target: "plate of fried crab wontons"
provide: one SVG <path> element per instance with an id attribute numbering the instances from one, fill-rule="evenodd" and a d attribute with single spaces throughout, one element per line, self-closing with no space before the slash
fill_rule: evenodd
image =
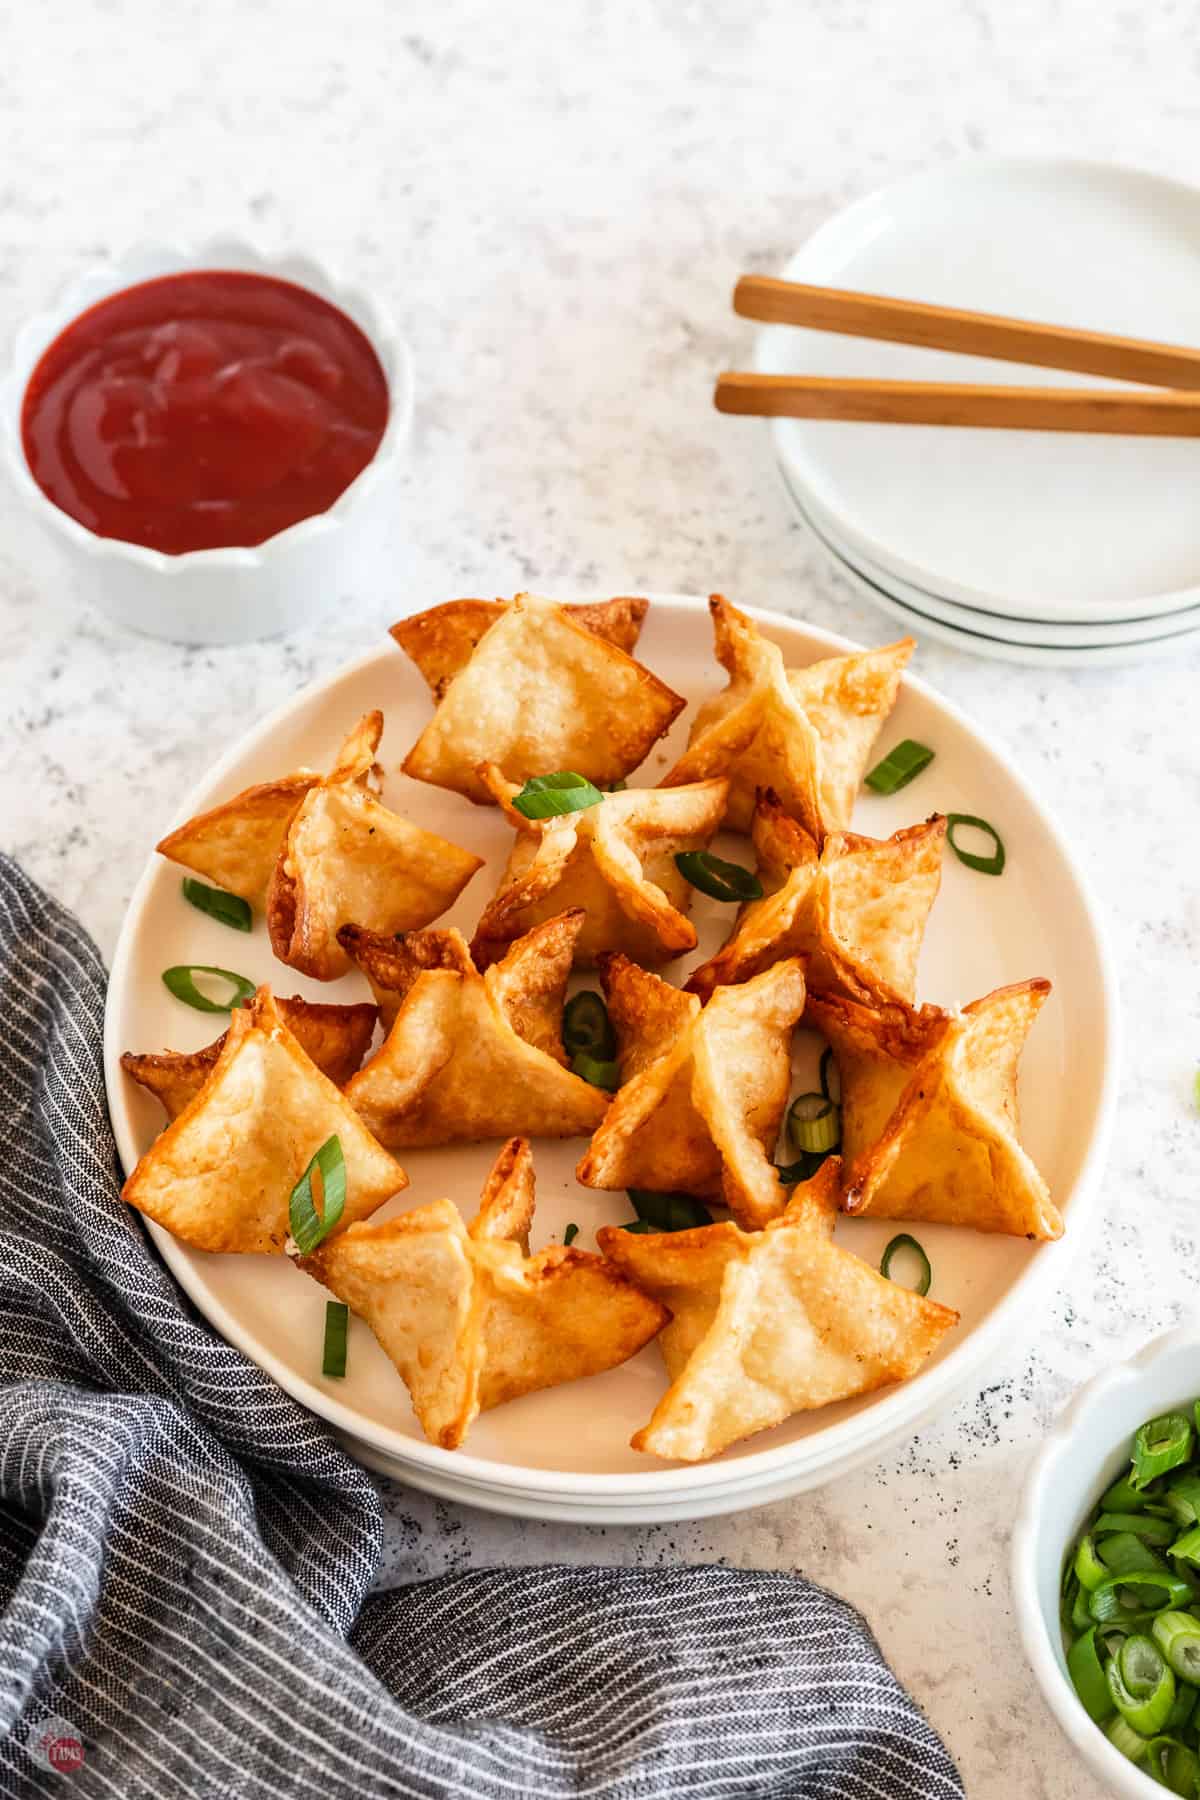
<path id="1" fill-rule="evenodd" d="M 1064 842 L 1007 757 L 911 674 L 912 639 L 865 648 L 720 596 L 561 600 L 524 595 L 451 601 L 401 619 L 373 653 L 306 690 L 230 748 L 160 838 L 131 902 L 110 980 L 105 1063 L 127 1201 L 200 1311 L 373 1465 L 442 1495 L 517 1514 L 611 1521 L 695 1516 L 752 1504 L 821 1483 L 917 1427 L 1037 1320 L 1034 1289 L 1080 1232 L 1112 1109 L 1114 1029 L 1112 976 L 1094 909 Z"/>

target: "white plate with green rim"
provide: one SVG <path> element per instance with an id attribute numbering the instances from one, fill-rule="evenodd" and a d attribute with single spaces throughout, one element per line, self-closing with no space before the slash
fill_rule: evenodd
<path id="1" fill-rule="evenodd" d="M 614 1523 L 687 1518 L 756 1504 L 826 1482 L 884 1449 L 945 1406 L 1036 1314 L 1030 1292 L 1070 1255 L 1084 1225 L 1111 1123 L 1116 1073 L 1116 986 L 1099 913 L 1062 834 L 1002 752 L 916 677 L 907 677 L 879 748 L 913 736 L 935 747 L 936 761 L 912 786 L 887 800 L 864 792 L 854 827 L 879 836 L 939 809 L 987 816 L 1006 842 L 1009 863 L 999 880 L 976 874 L 950 856 L 921 959 L 920 998 L 954 1006 L 1021 977 L 1050 975 L 1055 985 L 1024 1054 L 1021 1087 L 1025 1139 L 1067 1216 L 1067 1237 L 1055 1246 L 926 1226 L 918 1228 L 934 1268 L 933 1297 L 959 1308 L 963 1319 L 936 1357 L 909 1383 L 795 1419 L 698 1467 L 659 1463 L 628 1447 L 665 1387 L 655 1347 L 609 1374 L 542 1392 L 482 1415 L 463 1449 L 451 1453 L 422 1438 L 400 1379 L 362 1322 L 352 1319 L 345 1380 L 320 1375 L 324 1291 L 282 1258 L 213 1255 L 194 1251 L 149 1227 L 176 1278 L 215 1328 L 340 1434 L 367 1462 L 421 1488 L 516 1515 Z M 428 692 L 410 662 L 390 644 L 312 685 L 254 727 L 180 804 L 179 822 L 251 784 L 305 764 L 323 766 L 359 714 L 378 705 L 385 714 L 386 798 L 393 806 L 489 859 L 446 919 L 470 933 L 507 852 L 510 831 L 496 812 L 392 773 L 430 714 Z M 347 1001 L 367 997 L 361 976 L 322 986 L 274 962 L 261 919 L 250 936 L 235 935 L 181 901 L 179 868 L 153 855 L 134 892 L 118 944 L 109 986 L 105 1047 L 109 1102 L 121 1160 L 130 1169 L 163 1124 L 158 1106 L 120 1071 L 122 1050 L 198 1049 L 220 1024 L 178 1003 L 161 984 L 162 969 L 183 962 L 230 965 L 286 994 Z M 637 653 L 694 703 L 720 685 L 707 606 L 700 597 L 655 598 Z M 579 1247 L 590 1248 L 596 1225 L 630 1217 L 625 1196 L 580 1189 L 572 1174 L 584 1142 L 534 1141 L 539 1196 L 532 1241 L 560 1240 L 568 1220 L 580 1225 Z M 412 1184 L 383 1214 L 448 1195 L 470 1216 L 497 1145 L 488 1143 L 403 1154 Z M 754 614 L 794 665 L 854 648 L 839 638 L 778 614 Z M 677 980 L 726 935 L 730 914 L 716 902 L 697 896 L 698 952 L 670 968 Z M 838 1240 L 874 1263 L 894 1228 L 882 1221 L 842 1221 Z M 691 708 L 634 779 L 651 785 L 669 767 L 685 737 Z M 799 1035 L 796 1079 L 812 1087 L 820 1040 Z M 727 839 L 727 850 L 747 861 L 746 840 Z"/>

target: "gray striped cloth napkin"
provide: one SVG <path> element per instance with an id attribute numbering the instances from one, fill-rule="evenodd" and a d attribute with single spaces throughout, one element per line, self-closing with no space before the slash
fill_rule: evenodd
<path id="1" fill-rule="evenodd" d="M 74 920 L 0 856 L 0 1793 L 122 1800 L 371 1800 L 378 1795 L 520 1800 L 531 1797 L 804 1796 L 832 1800 L 961 1800 L 963 1790 L 946 1750 L 887 1667 L 865 1622 L 847 1605 L 799 1577 L 707 1567 L 493 1569 L 370 1594 L 381 1547 L 382 1507 L 375 1486 L 315 1421 L 191 1312 L 118 1194 L 118 1168 L 105 1106 L 101 1046 L 105 975 L 95 948 Z"/>

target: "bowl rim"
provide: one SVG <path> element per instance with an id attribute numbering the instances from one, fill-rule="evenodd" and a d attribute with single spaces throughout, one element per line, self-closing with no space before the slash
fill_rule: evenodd
<path id="1" fill-rule="evenodd" d="M 1089 1763 L 1130 1800 L 1150 1800 L 1165 1790 L 1112 1745 L 1103 1730 L 1090 1719 L 1055 1654 L 1055 1645 L 1038 1596 L 1037 1553 L 1046 1495 L 1063 1459 L 1070 1454 L 1086 1421 L 1099 1412 L 1117 1390 L 1149 1380 L 1158 1362 L 1182 1349 L 1200 1353 L 1200 1317 L 1199 1313 L 1149 1340 L 1133 1355 L 1086 1380 L 1063 1409 L 1030 1464 L 1013 1528 L 1010 1553 L 1010 1579 L 1021 1643 L 1045 1701 L 1060 1728 Z M 1097 1480 L 1104 1458 L 1096 1457 Z"/>
<path id="2" fill-rule="evenodd" d="M 896 1385 L 859 1413 L 828 1428 L 805 1458 L 814 1470 L 854 1452 L 864 1439 L 896 1433 L 927 1417 L 953 1395 L 1010 1339 L 1018 1317 L 1017 1298 L 1026 1309 L 1085 1227 L 1113 1127 L 1119 1066 L 1119 1006 L 1116 971 L 1102 914 L 1088 878 L 1051 815 L 1002 746 L 926 682 L 905 671 L 901 685 L 933 704 L 1005 766 L 1010 780 L 1057 847 L 1065 872 L 1073 882 L 1090 932 L 1099 981 L 1097 995 L 1104 1054 L 1092 1134 L 1072 1191 L 1072 1236 L 1037 1245 L 1024 1273 L 957 1352 L 916 1379 Z M 152 1237 L 176 1279 L 212 1325 L 310 1411 L 337 1430 L 414 1464 L 452 1471 L 490 1489 L 595 1497 L 599 1500 L 724 1489 L 751 1490 L 797 1459 L 795 1443 L 749 1452 L 734 1465 L 720 1461 L 617 1474 L 511 1467 L 462 1450 L 449 1451 L 421 1439 L 407 1439 L 364 1421 L 353 1409 L 297 1374 L 273 1353 L 248 1350 L 242 1330 L 221 1302 L 201 1294 L 185 1248 L 161 1228 L 147 1221 Z M 171 822 L 186 820 L 244 753 L 249 739 L 268 735 L 320 693 L 394 653 L 388 641 L 305 685 L 240 736 L 184 797 Z M 123 989 L 138 927 L 158 866 L 152 852 L 128 902 L 111 967 L 108 996 Z M 110 1117 L 123 1167 L 134 1140 L 122 1117 L 117 1007 L 106 1003 L 104 1060 Z M 767 608 L 744 607 L 746 614 L 768 627 L 801 632 L 833 654 L 846 654 L 862 647 L 838 634 Z M 706 605 L 700 597 L 642 590 L 658 612 L 695 613 Z M 595 601 L 595 593 L 563 596 L 567 600 Z"/>
<path id="3" fill-rule="evenodd" d="M 252 569 L 343 527 L 357 504 L 375 489 L 410 434 L 414 405 L 413 357 L 386 305 L 359 283 L 348 281 L 337 268 L 304 251 L 290 248 L 269 251 L 245 237 L 220 233 L 195 244 L 174 240 L 140 240 L 104 261 L 91 263 L 68 277 L 54 298 L 17 327 L 0 380 L 0 434 L 9 471 L 21 496 L 47 526 L 83 553 L 172 577 Z M 310 290 L 347 314 L 367 338 L 383 369 L 388 388 L 389 412 L 385 431 L 370 462 L 324 511 L 305 517 L 255 546 L 226 546 L 171 555 L 128 540 L 98 535 L 57 505 L 37 483 L 25 457 L 20 428 L 24 395 L 35 364 L 60 334 L 84 312 L 112 294 L 174 273 L 224 269 L 269 275 Z M 157 273 L 147 273 L 146 264 L 162 264 Z"/>

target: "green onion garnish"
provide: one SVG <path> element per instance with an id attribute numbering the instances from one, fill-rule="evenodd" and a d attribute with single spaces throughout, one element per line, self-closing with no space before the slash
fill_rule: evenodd
<path id="1" fill-rule="evenodd" d="M 252 928 L 252 913 L 250 905 L 244 898 L 207 885 L 191 877 L 185 877 L 182 882 L 183 897 L 194 907 L 233 929 L 250 932 Z"/>
<path id="2" fill-rule="evenodd" d="M 933 759 L 935 752 L 930 748 L 912 739 L 905 739 L 893 748 L 881 762 L 865 776 L 865 784 L 878 794 L 892 795 L 911 782 Z"/>
<path id="3" fill-rule="evenodd" d="M 1127 1514 L 1104 1512 L 1097 1520 L 1093 1528 L 1093 1534 L 1097 1539 L 1113 1533 L 1131 1534 L 1148 1546 L 1164 1547 L 1172 1542 L 1178 1534 L 1178 1526 L 1170 1520 L 1162 1519 L 1144 1512 Z"/>
<path id="4" fill-rule="evenodd" d="M 588 990 L 576 994 L 564 1008 L 562 1024 L 562 1040 L 569 1057 L 585 1053 L 605 1062 L 616 1056 L 617 1041 L 604 1000 L 598 992 Z"/>
<path id="5" fill-rule="evenodd" d="M 569 1222 L 564 1230 L 563 1237 L 564 1248 L 570 1246 L 578 1235 L 579 1228 L 576 1222 Z"/>
<path id="6" fill-rule="evenodd" d="M 610 1092 L 615 1092 L 620 1084 L 619 1064 L 614 1060 L 597 1058 L 584 1052 L 573 1056 L 571 1063 L 572 1072 L 590 1084 Z"/>
<path id="7" fill-rule="evenodd" d="M 776 1165 L 777 1175 L 781 1184 L 791 1186 L 810 1180 L 826 1159 L 826 1153 L 805 1153 L 787 1165 Z"/>
<path id="8" fill-rule="evenodd" d="M 1182 1608 L 1192 1601 L 1193 1593 L 1189 1584 L 1180 1578 L 1164 1572 L 1145 1570 L 1127 1574 L 1109 1576 L 1092 1591 L 1088 1604 L 1089 1616 L 1098 1623 L 1110 1626 L 1120 1621 L 1127 1622 L 1130 1612 L 1154 1613 L 1169 1607 Z"/>
<path id="9" fill-rule="evenodd" d="M 1106 1672 L 1111 1695 L 1117 1710 L 1134 1731 L 1148 1738 L 1159 1732 L 1171 1711 L 1175 1698 L 1175 1677 L 1160 1649 L 1151 1637 L 1138 1634 L 1126 1638 L 1110 1661 Z"/>
<path id="10" fill-rule="evenodd" d="M 587 809 L 603 801 L 603 793 L 582 775 L 572 771 L 559 771 L 528 779 L 522 791 L 511 801 L 514 808 L 529 820 L 541 820 Z"/>
<path id="11" fill-rule="evenodd" d="M 810 1092 L 801 1095 L 794 1100 L 788 1110 L 786 1126 L 788 1138 L 794 1149 L 803 1153 L 828 1153 L 837 1147 L 840 1135 L 840 1115 L 833 1103 L 822 1094 Z"/>
<path id="12" fill-rule="evenodd" d="M 1117 1749 L 1132 1762 L 1137 1763 L 1146 1758 L 1149 1748 L 1149 1743 L 1145 1738 L 1136 1733 L 1120 1715 L 1115 1715 L 1106 1728 L 1106 1734 L 1113 1745 Z"/>
<path id="13" fill-rule="evenodd" d="M 638 1219 L 623 1228 L 638 1232 L 674 1232 L 710 1225 L 713 1219 L 706 1206 L 691 1196 L 684 1194 L 630 1189 L 628 1195 Z"/>
<path id="14" fill-rule="evenodd" d="M 348 1308 L 344 1303 L 329 1301 L 326 1305 L 322 1374 L 329 1377 L 344 1378 L 346 1370 L 348 1319 Z"/>
<path id="15" fill-rule="evenodd" d="M 1133 1472 L 1132 1479 L 1136 1488 L 1144 1488 L 1150 1481 L 1189 1460 L 1192 1453 L 1193 1429 L 1185 1415 L 1175 1412 L 1147 1421 L 1136 1434 L 1132 1452 Z"/>
<path id="16" fill-rule="evenodd" d="M 976 816 L 952 813 L 947 815 L 947 841 L 960 861 L 968 867 L 983 873 L 996 876 L 1001 874 L 1005 866 L 1006 854 L 1003 843 L 995 829 L 990 823 Z M 996 846 L 991 856 L 983 856 L 961 848 L 955 838 L 955 830 L 961 826 L 975 828 L 990 836 Z"/>
<path id="17" fill-rule="evenodd" d="M 230 970 L 208 965 L 176 965 L 163 971 L 162 980 L 171 993 L 186 1004 L 202 1012 L 220 1014 L 228 1013 L 252 998 L 256 990 L 255 983 Z M 201 993 L 193 978 L 196 974 L 208 976 L 231 985 L 233 994 L 224 1001 L 213 1000 Z"/>
<path id="18" fill-rule="evenodd" d="M 326 1140 L 315 1153 L 290 1195 L 289 1214 L 291 1234 L 301 1254 L 307 1255 L 321 1243 L 337 1225 L 343 1215 L 346 1193 L 346 1169 L 339 1137 L 335 1134 Z M 321 1210 L 318 1214 L 313 1189 L 314 1172 L 320 1172 Z"/>
<path id="19" fill-rule="evenodd" d="M 1077 1691 L 1090 1717 L 1100 1725 L 1115 1712 L 1115 1707 L 1096 1642 L 1097 1626 L 1091 1626 L 1073 1645 L 1067 1656 L 1068 1671 Z"/>
<path id="20" fill-rule="evenodd" d="M 819 1079 L 822 1096 L 840 1106 L 841 1096 L 841 1087 L 840 1076 L 832 1048 L 827 1046 L 821 1055 L 819 1067 Z"/>
<path id="21" fill-rule="evenodd" d="M 1200 1785 L 1200 1761 L 1189 1747 L 1167 1734 L 1155 1737 L 1147 1746 L 1145 1756 L 1146 1765 L 1154 1780 L 1167 1790 L 1177 1795 L 1194 1797 Z M 1168 1731 L 1172 1728 L 1168 1719 Z"/>
<path id="22" fill-rule="evenodd" d="M 932 1279 L 932 1270 L 928 1257 L 919 1241 L 909 1234 L 903 1233 L 894 1237 L 885 1248 L 880 1263 L 880 1272 L 886 1279 L 894 1279 L 891 1274 L 891 1265 L 896 1254 L 911 1254 L 918 1261 L 917 1280 L 911 1284 L 912 1291 L 922 1296 L 928 1295 Z M 1084 1579 L 1080 1573 L 1080 1581 Z"/>
<path id="23" fill-rule="evenodd" d="M 1176 1675 L 1194 1686 L 1200 1685 L 1200 1621 L 1189 1612 L 1171 1610 L 1158 1613 L 1151 1624 L 1154 1639 Z"/>
<path id="24" fill-rule="evenodd" d="M 676 853 L 674 860 L 678 869 L 692 886 L 709 897 L 726 903 L 741 903 L 761 899 L 764 891 L 758 877 L 743 866 L 717 857 L 706 850 Z"/>
<path id="25" fill-rule="evenodd" d="M 1188 1526 L 1200 1522 L 1200 1476 L 1184 1474 L 1171 1481 L 1166 1490 L 1164 1497 L 1169 1514 L 1178 1526 Z"/>

